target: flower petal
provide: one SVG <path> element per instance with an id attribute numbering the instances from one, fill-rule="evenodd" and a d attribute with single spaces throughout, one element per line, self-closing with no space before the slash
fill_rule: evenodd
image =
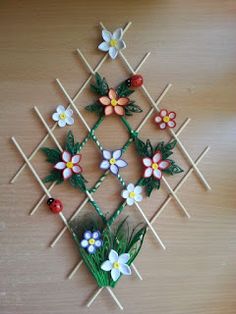
<path id="1" fill-rule="evenodd" d="M 102 152 L 104 158 L 108 160 L 110 160 L 112 157 L 112 152 L 108 150 L 105 150 L 105 148 Z"/>
<path id="2" fill-rule="evenodd" d="M 127 199 L 129 195 L 129 192 L 127 190 L 123 190 L 121 194 L 121 196 L 125 199 Z"/>
<path id="3" fill-rule="evenodd" d="M 135 188 L 134 184 L 130 183 L 129 183 L 127 187 L 128 192 L 133 192 Z"/>
<path id="4" fill-rule="evenodd" d="M 111 32 L 105 29 L 103 30 L 102 31 L 102 37 L 104 40 L 104 41 L 108 42 L 112 39 L 112 35 Z"/>
<path id="5" fill-rule="evenodd" d="M 154 177 L 160 180 L 162 176 L 161 170 L 157 169 L 153 171 L 153 173 Z"/>
<path id="6" fill-rule="evenodd" d="M 69 125 L 73 125 L 74 123 L 74 119 L 72 117 L 68 116 L 65 118 L 65 122 Z"/>
<path id="7" fill-rule="evenodd" d="M 102 240 L 96 240 L 94 245 L 95 245 L 96 248 L 98 248 L 102 247 Z"/>
<path id="8" fill-rule="evenodd" d="M 58 163 L 54 165 L 54 168 L 59 170 L 63 170 L 66 166 L 67 165 L 63 162 L 58 162 Z"/>
<path id="9" fill-rule="evenodd" d="M 112 88 L 110 88 L 108 94 L 110 101 L 112 99 L 116 99 L 117 98 L 117 94 L 115 90 Z"/>
<path id="10" fill-rule="evenodd" d="M 94 254 L 96 251 L 96 247 L 93 245 L 89 245 L 87 248 L 88 253 L 90 254 Z"/>
<path id="11" fill-rule="evenodd" d="M 151 167 L 149 167 L 145 169 L 144 173 L 144 177 L 147 178 L 152 176 L 153 170 Z"/>
<path id="12" fill-rule="evenodd" d="M 152 159 L 147 157 L 145 158 L 143 158 L 142 161 L 144 165 L 144 166 L 149 167 L 152 165 Z"/>
<path id="13" fill-rule="evenodd" d="M 176 115 L 176 113 L 171 111 L 170 113 L 169 111 L 169 115 L 168 115 L 170 119 L 175 119 Z"/>
<path id="14" fill-rule="evenodd" d="M 119 168 L 115 165 L 110 165 L 110 171 L 115 175 L 117 175 L 119 171 Z"/>
<path id="15" fill-rule="evenodd" d="M 65 127 L 66 125 L 66 121 L 65 120 L 61 120 L 61 118 L 58 122 L 59 127 Z"/>
<path id="16" fill-rule="evenodd" d="M 92 234 L 91 231 L 85 231 L 83 237 L 87 240 L 91 239 L 92 238 Z"/>
<path id="17" fill-rule="evenodd" d="M 126 167 L 128 164 L 126 161 L 120 159 L 116 161 L 116 165 L 120 168 Z"/>
<path id="18" fill-rule="evenodd" d="M 103 160 L 100 165 L 100 169 L 106 170 L 110 168 L 110 164 L 109 161 L 105 160 Z"/>
<path id="19" fill-rule="evenodd" d="M 120 272 L 124 275 L 131 275 L 131 269 L 128 265 L 124 264 L 120 264 Z"/>
<path id="20" fill-rule="evenodd" d="M 77 174 L 81 173 L 82 172 L 82 168 L 80 166 L 76 165 L 72 167 L 72 171 Z"/>
<path id="21" fill-rule="evenodd" d="M 118 269 L 113 268 L 111 271 L 111 276 L 113 280 L 113 281 L 117 281 L 120 276 L 120 270 Z"/>
<path id="22" fill-rule="evenodd" d="M 119 40 L 117 43 L 116 48 L 117 46 L 118 50 L 121 50 L 126 48 L 126 45 L 124 41 L 123 40 Z"/>
<path id="23" fill-rule="evenodd" d="M 125 264 L 129 261 L 130 257 L 130 254 L 128 253 L 124 253 L 120 255 L 118 259 L 118 262 L 124 264 Z"/>
<path id="24" fill-rule="evenodd" d="M 160 162 L 159 165 L 159 169 L 163 170 L 167 169 L 170 165 L 170 161 L 168 160 L 164 160 Z"/>
<path id="25" fill-rule="evenodd" d="M 113 151 L 112 156 L 113 158 L 117 160 L 118 159 L 120 158 L 122 154 L 122 150 L 120 149 Z"/>
<path id="26" fill-rule="evenodd" d="M 118 102 L 118 105 L 122 106 L 126 106 L 128 103 L 129 102 L 129 98 L 121 97 L 120 99 L 119 97 L 117 104 Z"/>
<path id="27" fill-rule="evenodd" d="M 61 105 L 57 106 L 57 110 L 56 108 L 57 113 L 59 113 L 60 114 L 65 112 L 65 109 L 63 105 Z"/>
<path id="28" fill-rule="evenodd" d="M 110 105 L 105 107 L 105 111 L 104 111 L 106 116 L 107 116 L 111 115 L 114 111 L 113 106 Z"/>
<path id="29" fill-rule="evenodd" d="M 125 112 L 123 107 L 118 105 L 117 104 L 114 108 L 115 113 L 118 115 L 123 116 Z"/>
<path id="30" fill-rule="evenodd" d="M 111 249 L 109 254 L 109 258 L 108 256 L 110 262 L 113 263 L 117 262 L 118 260 L 118 254 L 115 250 Z"/>
<path id="31" fill-rule="evenodd" d="M 96 240 L 99 239 L 100 239 L 101 235 L 102 234 L 98 231 L 96 231 L 92 233 L 92 238 Z"/>
<path id="32" fill-rule="evenodd" d="M 174 128 L 176 125 L 175 121 L 174 120 L 170 120 L 167 124 L 170 128 Z"/>
<path id="33" fill-rule="evenodd" d="M 123 34 L 123 29 L 121 28 L 116 29 L 113 33 L 112 36 L 113 39 L 120 40 L 122 38 Z"/>
<path id="34" fill-rule="evenodd" d="M 158 125 L 162 120 L 162 116 L 161 118 L 158 114 L 154 119 L 154 120 Z"/>
<path id="35" fill-rule="evenodd" d="M 66 162 L 70 162 L 71 160 L 71 154 L 67 151 L 63 151 L 62 158 L 63 161 Z"/>
<path id="36" fill-rule="evenodd" d="M 69 168 L 65 168 L 63 171 L 63 176 L 64 180 L 65 180 L 69 179 L 72 175 L 73 173 L 71 169 Z"/>
<path id="37" fill-rule="evenodd" d="M 162 130 L 166 128 L 166 123 L 164 122 L 162 122 L 159 126 L 161 130 Z"/>
<path id="38" fill-rule="evenodd" d="M 60 114 L 56 112 L 57 113 L 53 113 L 52 118 L 54 121 L 59 121 L 60 117 Z"/>
<path id="39" fill-rule="evenodd" d="M 133 205 L 135 201 L 134 198 L 132 198 L 128 197 L 127 200 L 127 204 L 128 206 L 132 206 Z"/>
<path id="40" fill-rule="evenodd" d="M 167 116 L 168 114 L 167 110 L 166 109 L 162 109 L 160 112 L 160 116 L 163 117 Z"/>
<path id="41" fill-rule="evenodd" d="M 140 186 L 136 186 L 134 189 L 135 194 L 139 194 L 142 193 L 143 188 Z"/>
<path id="42" fill-rule="evenodd" d="M 71 160 L 73 164 L 77 164 L 81 159 L 81 155 L 79 154 L 77 154 L 73 156 Z"/>
<path id="43" fill-rule="evenodd" d="M 118 55 L 118 51 L 117 48 L 114 47 L 110 47 L 109 49 L 109 53 L 110 57 L 114 60 L 117 56 Z"/>
<path id="44" fill-rule="evenodd" d="M 111 101 L 110 98 L 106 96 L 103 96 L 99 98 L 100 103 L 105 106 L 111 105 L 110 104 Z"/>
<path id="45" fill-rule="evenodd" d="M 104 41 L 105 42 L 100 43 L 98 47 L 98 49 L 105 52 L 109 51 L 110 46 L 109 43 L 108 43 Z"/>
<path id="46" fill-rule="evenodd" d="M 142 195 L 140 194 L 136 194 L 134 198 L 136 202 L 141 202 L 143 199 Z"/>
<path id="47" fill-rule="evenodd" d="M 162 156 L 161 151 L 158 151 L 154 154 L 153 159 L 152 157 L 154 163 L 158 163 L 162 158 Z"/>
<path id="48" fill-rule="evenodd" d="M 112 263 L 108 260 L 104 262 L 103 262 L 101 266 L 101 269 L 105 271 L 111 271 L 112 269 Z"/>
<path id="49" fill-rule="evenodd" d="M 88 246 L 89 245 L 87 240 L 85 239 L 83 239 L 80 243 L 83 248 L 87 248 Z"/>
<path id="50" fill-rule="evenodd" d="M 73 110 L 69 108 L 67 109 L 66 109 L 65 113 L 67 114 L 65 115 L 71 117 L 73 114 Z"/>

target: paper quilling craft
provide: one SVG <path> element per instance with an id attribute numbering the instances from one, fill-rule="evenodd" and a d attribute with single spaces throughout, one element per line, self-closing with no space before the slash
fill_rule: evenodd
<path id="1" fill-rule="evenodd" d="M 24 163 L 10 182 L 14 183 L 27 165 L 45 193 L 29 214 L 33 215 L 42 203 L 46 203 L 52 212 L 59 215 L 65 226 L 52 242 L 51 247 L 55 246 L 64 233 L 68 230 L 76 244 L 81 258 L 69 276 L 70 279 L 80 267 L 84 263 L 98 285 L 98 289 L 86 305 L 90 306 L 103 289 L 107 289 L 119 308 L 123 309 L 112 288 L 118 283 L 134 273 L 142 280 L 141 276 L 134 263 L 142 247 L 147 229 L 151 231 L 158 242 L 164 250 L 166 248 L 153 227 L 153 223 L 172 199 L 176 202 L 185 215 L 190 218 L 189 214 L 176 193 L 192 172 L 196 174 L 207 189 L 211 188 L 197 166 L 200 161 L 207 152 L 209 147 L 204 150 L 195 163 L 178 137 L 191 119 L 187 119 L 177 132 L 172 129 L 176 127 L 176 113 L 169 108 L 161 108 L 160 103 L 170 88 L 170 84 L 166 86 L 158 99 L 154 101 L 145 86 L 140 70 L 150 53 L 146 54 L 137 67 L 133 69 L 122 51 L 126 46 L 123 38 L 131 23 L 128 23 L 124 29 L 119 28 L 112 33 L 107 30 L 101 22 L 102 32 L 102 41 L 98 47 L 101 59 L 94 70 L 78 48 L 78 54 L 84 62 L 90 74 L 73 99 L 69 95 L 59 79 L 55 80 L 68 102 L 67 106 L 59 105 L 52 109 L 52 118 L 55 122 L 54 126 L 50 128 L 38 109 L 33 107 L 48 133 L 28 158 L 14 137 L 11 138 L 24 160 Z M 129 134 L 129 140 L 121 147 L 103 147 L 101 142 L 96 138 L 96 130 L 101 127 L 104 120 L 109 119 L 111 115 L 117 115 Z M 121 196 L 121 201 L 117 209 L 109 214 L 105 214 L 93 197 L 105 179 L 111 175 L 116 177 Z M 93 141 L 102 153 L 97 165 L 104 172 L 92 188 L 88 188 L 85 172 L 80 163 L 83 158 L 83 148 L 89 140 Z M 63 201 L 58 199 L 53 193 L 53 187 L 57 184 L 63 184 L 67 180 L 71 187 L 84 194 L 85 198 L 71 217 L 67 219 L 63 213 Z M 115 59 L 120 58 L 130 72 L 130 77 L 126 78 L 115 86 L 109 86 L 109 78 L 105 79 L 101 74 L 101 66 L 108 58 Z M 139 163 L 138 167 L 143 169 L 142 175 L 137 182 L 125 182 L 121 175 L 129 166 L 123 155 L 131 144 L 135 145 L 136 152 L 139 157 Z M 168 195 L 164 203 L 149 222 L 141 205 L 143 197 L 159 197 L 154 191 L 159 189 L 160 185 L 165 185 Z M 139 134 L 141 129 L 151 118 L 156 125 L 156 132 L 169 132 L 172 139 L 168 142 L 151 143 L 149 139 L 142 139 Z M 132 95 L 136 89 L 141 89 L 152 107 L 135 131 L 130 123 L 134 115 L 141 113 L 143 108 L 133 100 Z M 167 180 L 170 176 L 179 174 L 184 171 L 175 161 L 174 152 L 177 145 L 191 165 L 173 191 Z M 51 170 L 45 178 L 41 179 L 32 165 L 31 161 L 37 152 L 44 154 L 47 160 L 51 165 Z M 124 219 L 118 219 L 128 206 L 136 206 L 141 216 L 141 222 L 136 226 L 131 226 L 128 217 Z M 96 102 L 83 107 L 74 103 L 89 84 L 96 97 Z M 70 126 L 77 120 L 77 116 L 89 133 L 80 143 L 76 139 L 76 134 L 71 133 Z M 52 133 L 57 127 L 65 128 L 65 141 L 62 147 Z M 97 116 L 96 122 L 91 129 L 82 114 L 84 109 Z M 91 204 L 94 209 L 94 215 L 78 214 L 87 203 Z M 56 145 L 52 147 L 45 147 L 44 143 L 50 136 Z"/>

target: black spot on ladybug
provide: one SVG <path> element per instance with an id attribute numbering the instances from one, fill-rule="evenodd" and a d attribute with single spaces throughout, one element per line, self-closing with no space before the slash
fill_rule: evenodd
<path id="1" fill-rule="evenodd" d="M 47 204 L 50 205 L 54 202 L 54 199 L 53 198 L 49 198 L 47 201 Z"/>

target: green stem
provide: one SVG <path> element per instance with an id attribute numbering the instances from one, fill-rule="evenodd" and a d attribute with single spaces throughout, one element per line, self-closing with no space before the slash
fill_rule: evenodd
<path id="1" fill-rule="evenodd" d="M 104 214 L 96 202 L 92 200 L 89 200 L 89 202 L 95 209 L 98 214 L 106 225 L 107 221 L 106 218 Z"/>
<path id="2" fill-rule="evenodd" d="M 110 171 L 108 170 L 101 176 L 100 177 L 93 187 L 89 189 L 88 190 L 89 193 L 95 193 L 100 186 L 101 184 L 109 173 Z"/>

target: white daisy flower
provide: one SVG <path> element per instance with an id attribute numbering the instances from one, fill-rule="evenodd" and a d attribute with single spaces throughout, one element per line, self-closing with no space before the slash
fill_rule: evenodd
<path id="1" fill-rule="evenodd" d="M 98 49 L 102 51 L 108 52 L 110 56 L 113 60 L 117 57 L 119 51 L 127 47 L 126 46 L 126 45 L 122 38 L 123 36 L 123 31 L 121 28 L 117 28 L 112 34 L 110 31 L 106 30 L 102 30 L 102 37 L 104 41 L 98 46 Z"/>
<path id="2" fill-rule="evenodd" d="M 67 123 L 69 125 L 75 124 L 74 123 L 74 119 L 72 118 L 73 112 L 73 110 L 68 108 L 69 109 L 65 109 L 63 105 L 59 105 L 57 108 L 55 113 L 53 113 L 52 118 L 54 121 L 58 122 L 59 127 L 65 127 Z"/>
<path id="3" fill-rule="evenodd" d="M 101 266 L 101 269 L 105 271 L 111 271 L 111 276 L 113 280 L 113 281 L 117 281 L 120 276 L 120 274 L 127 275 L 131 275 L 131 269 L 127 263 L 128 262 L 130 258 L 130 254 L 128 253 L 124 253 L 120 255 L 114 250 L 112 249 L 109 254 L 109 259 L 103 262 Z"/>
<path id="4" fill-rule="evenodd" d="M 129 185 L 128 183 L 127 189 L 122 191 L 121 196 L 127 201 L 127 205 L 131 206 L 136 202 L 141 202 L 143 198 L 141 194 L 142 192 L 142 187 L 140 186 L 134 186 L 134 184 L 130 183 Z"/>

